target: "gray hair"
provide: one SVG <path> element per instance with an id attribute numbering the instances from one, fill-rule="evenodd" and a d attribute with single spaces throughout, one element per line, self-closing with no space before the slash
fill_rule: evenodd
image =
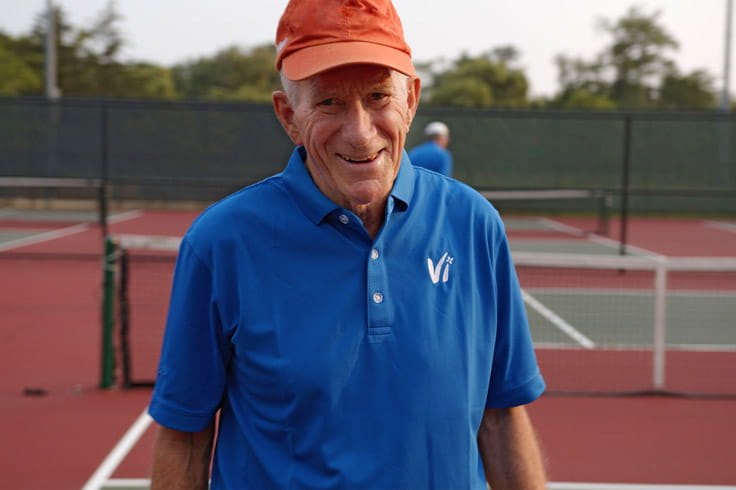
<path id="1" fill-rule="evenodd" d="M 281 83 L 283 91 L 286 93 L 287 97 L 292 104 L 296 103 L 296 96 L 297 92 L 296 85 L 299 82 L 288 79 L 285 74 L 281 70 L 280 75 Z"/>

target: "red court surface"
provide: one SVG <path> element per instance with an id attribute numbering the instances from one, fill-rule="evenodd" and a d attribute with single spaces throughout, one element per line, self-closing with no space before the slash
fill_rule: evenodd
<path id="1" fill-rule="evenodd" d="M 100 367 L 100 303 L 102 272 L 100 260 L 59 260 L 21 257 L 0 259 L 0 433 L 2 490 L 80 489 L 146 407 L 150 389 L 98 390 Z M 551 480 L 577 482 L 736 485 L 736 398 L 702 399 L 661 396 L 625 397 L 562 396 L 546 395 L 529 407 L 544 448 Z M 635 219 L 629 231 L 629 243 L 655 252 L 671 255 L 736 256 L 736 233 L 705 225 L 699 220 L 684 221 Z M 147 212 L 138 217 L 112 225 L 113 233 L 144 233 L 162 235 L 182 235 L 195 213 Z M 95 227 L 48 242 L 22 247 L 16 251 L 42 251 L 46 246 L 56 252 L 80 253 L 101 251 L 99 231 Z M 112 476 L 116 478 L 144 478 L 148 475 L 153 429 L 147 430 Z M 575 227 L 575 218 L 564 222 Z"/>

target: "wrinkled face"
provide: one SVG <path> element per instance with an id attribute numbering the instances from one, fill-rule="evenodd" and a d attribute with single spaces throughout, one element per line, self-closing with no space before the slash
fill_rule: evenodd
<path id="1" fill-rule="evenodd" d="M 305 146 L 307 154 L 306 165 L 316 184 L 324 194 L 337 204 L 357 212 L 365 207 L 384 205 L 398 171 L 407 134 L 416 110 L 419 93 L 419 80 L 376 65 L 349 65 L 319 74 L 306 80 L 291 83 L 289 96 L 281 92 L 274 93 L 274 105 L 277 116 L 294 143 Z"/>

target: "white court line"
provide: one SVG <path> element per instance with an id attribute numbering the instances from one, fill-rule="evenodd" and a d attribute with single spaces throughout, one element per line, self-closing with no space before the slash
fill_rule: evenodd
<path id="1" fill-rule="evenodd" d="M 144 478 L 128 478 L 124 479 L 110 479 L 103 483 L 103 488 L 127 488 L 146 489 L 150 487 L 150 479 Z"/>
<path id="2" fill-rule="evenodd" d="M 53 240 L 86 231 L 90 228 L 90 224 L 79 224 L 68 227 L 50 231 L 2 243 L 0 243 L 0 251 L 4 251 L 19 247 Z"/>
<path id="3" fill-rule="evenodd" d="M 143 215 L 143 211 L 139 210 L 134 210 L 122 213 L 113 215 L 108 218 L 108 224 L 115 224 L 120 222 L 129 220 L 137 218 Z"/>
<path id="4" fill-rule="evenodd" d="M 620 246 L 620 242 L 594 233 L 588 233 L 579 228 L 561 223 L 557 221 L 546 218 L 539 218 L 543 223 L 553 229 L 578 236 L 583 235 L 592 242 L 617 250 Z M 642 255 L 661 257 L 662 255 L 650 250 L 628 244 L 626 244 L 626 249 Z"/>
<path id="5" fill-rule="evenodd" d="M 548 490 L 736 490 L 736 486 L 710 485 L 676 485 L 654 484 L 626 484 L 610 483 L 549 482 L 547 486 Z M 150 485 L 150 479 L 111 479 L 105 482 L 105 487 L 112 488 L 148 488 Z"/>
<path id="6" fill-rule="evenodd" d="M 726 222 L 722 222 L 710 220 L 705 221 L 706 226 L 712 227 L 720 230 L 732 232 L 736 232 L 736 223 Z"/>
<path id="7" fill-rule="evenodd" d="M 5 251 L 24 246 L 50 241 L 86 231 L 90 229 L 91 225 L 87 223 L 83 223 L 63 228 L 49 231 L 22 238 L 0 243 L 0 251 Z M 138 210 L 123 213 L 113 217 L 109 221 L 110 225 L 116 223 L 137 218 L 141 216 L 143 212 Z"/>
<path id="8" fill-rule="evenodd" d="M 146 408 L 113 449 L 82 488 L 82 490 L 98 490 L 107 484 L 110 477 L 140 438 L 149 426 L 153 419 L 149 416 Z"/>
<path id="9" fill-rule="evenodd" d="M 581 483 L 577 482 L 573 483 L 565 482 L 551 482 L 547 484 L 549 490 L 736 490 L 736 486 L 710 485 L 687 485 L 665 484 L 630 484 L 608 483 Z"/>
<path id="10" fill-rule="evenodd" d="M 523 289 L 521 293 L 524 302 L 553 324 L 560 330 L 582 346 L 588 349 L 595 348 L 595 343 L 562 318 Z"/>

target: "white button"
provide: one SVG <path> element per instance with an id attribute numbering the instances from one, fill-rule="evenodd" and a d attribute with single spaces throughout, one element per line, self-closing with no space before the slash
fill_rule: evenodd
<path id="1" fill-rule="evenodd" d="M 373 249 L 371 252 L 371 256 L 370 254 L 371 259 L 375 260 L 378 259 L 379 255 L 379 251 L 377 249 Z"/>
<path id="2" fill-rule="evenodd" d="M 373 295 L 373 299 L 374 303 L 378 304 L 382 303 L 384 298 L 383 297 L 382 293 L 378 292 L 375 292 Z"/>
<path id="3" fill-rule="evenodd" d="M 339 217 L 340 222 L 343 224 L 347 224 L 349 223 L 349 219 L 347 215 L 343 214 L 342 213 Z"/>

